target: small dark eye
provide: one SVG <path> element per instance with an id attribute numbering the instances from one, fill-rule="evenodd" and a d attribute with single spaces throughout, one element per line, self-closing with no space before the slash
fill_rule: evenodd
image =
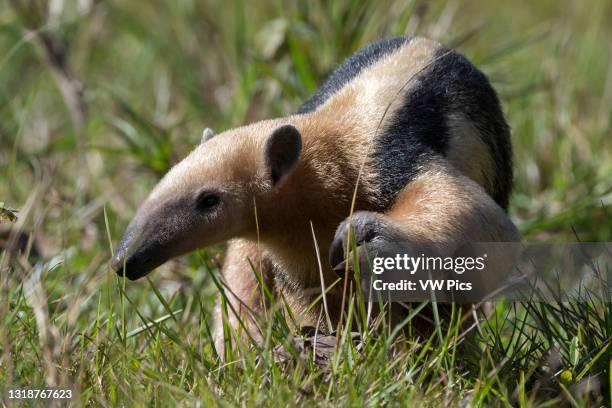
<path id="1" fill-rule="evenodd" d="M 216 206 L 220 201 L 219 196 L 213 193 L 203 193 L 198 197 L 197 202 L 197 206 L 198 210 L 203 211 L 209 210 Z"/>

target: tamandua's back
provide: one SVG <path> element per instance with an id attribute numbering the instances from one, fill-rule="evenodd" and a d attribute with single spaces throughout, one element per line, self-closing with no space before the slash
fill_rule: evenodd
<path id="1" fill-rule="evenodd" d="M 379 41 L 363 48 L 343 63 L 318 90 L 298 110 L 298 114 L 310 114 L 316 117 L 331 115 L 342 115 L 347 128 L 349 148 L 355 149 L 355 160 L 368 155 L 367 175 L 376 174 L 370 179 L 383 204 L 390 204 L 402 188 L 415 178 L 423 167 L 437 155 L 442 155 L 461 172 L 482 186 L 503 209 L 507 208 L 512 182 L 512 157 L 509 128 L 506 123 L 496 94 L 486 77 L 463 56 L 434 41 L 422 38 L 396 38 Z M 369 143 L 357 139 L 366 137 Z"/>

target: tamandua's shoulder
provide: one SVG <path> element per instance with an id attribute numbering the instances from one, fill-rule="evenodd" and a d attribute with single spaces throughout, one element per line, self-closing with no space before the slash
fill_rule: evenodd
<path id="1" fill-rule="evenodd" d="M 445 47 L 440 43 L 430 39 L 419 37 L 397 37 L 383 39 L 372 43 L 361 48 L 339 65 L 313 95 L 304 102 L 298 109 L 298 113 L 305 113 L 314 111 L 349 85 L 361 80 L 361 84 L 366 86 L 370 85 L 362 80 L 383 81 L 399 74 L 405 78 L 416 75 L 431 65 L 436 59 L 440 59 L 438 66 L 452 62 L 447 58 L 439 58 L 443 56 L 459 56 L 456 52 Z M 397 88 L 401 87 L 402 83 L 397 83 Z"/>
<path id="2" fill-rule="evenodd" d="M 316 109 L 361 73 L 369 68 L 383 57 L 387 56 L 410 42 L 410 38 L 406 37 L 401 37 L 397 38 L 385 39 L 373 43 L 362 48 L 349 58 L 332 73 L 329 77 L 309 99 L 300 106 L 297 113 L 305 113 L 314 111 Z"/>
<path id="3" fill-rule="evenodd" d="M 463 55 L 435 41 L 423 38 L 402 37 L 381 40 L 362 48 L 337 68 L 316 92 L 298 110 L 298 114 L 306 114 L 314 121 L 331 116 L 348 118 L 342 121 L 353 128 L 347 131 L 355 138 L 364 137 L 374 138 L 368 152 L 375 164 L 370 170 L 378 178 L 377 188 L 383 201 L 390 202 L 401 189 L 414 178 L 433 155 L 443 155 L 459 170 L 482 186 L 502 208 L 507 208 L 512 182 L 512 156 L 509 131 L 497 95 L 486 76 Z M 359 146 L 359 141 L 355 140 L 350 146 Z"/>

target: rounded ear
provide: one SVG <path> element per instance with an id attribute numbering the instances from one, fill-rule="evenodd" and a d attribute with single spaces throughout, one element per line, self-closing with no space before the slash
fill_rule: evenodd
<path id="1" fill-rule="evenodd" d="M 264 160 L 266 165 L 270 172 L 273 184 L 277 184 L 291 169 L 298 161 L 302 147 L 301 133 L 293 125 L 285 125 L 278 128 L 271 134 L 266 142 L 264 152 Z"/>
<path id="2" fill-rule="evenodd" d="M 203 131 L 201 140 L 201 144 L 203 144 L 215 136 L 213 135 L 215 135 L 213 130 L 209 128 L 205 128 Z"/>

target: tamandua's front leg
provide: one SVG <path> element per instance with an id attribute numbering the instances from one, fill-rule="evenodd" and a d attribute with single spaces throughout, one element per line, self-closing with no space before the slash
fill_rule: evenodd
<path id="1" fill-rule="evenodd" d="M 271 265 L 267 258 L 261 254 L 255 242 L 239 239 L 230 241 L 222 271 L 222 282 L 228 303 L 227 310 L 227 317 L 229 325 L 232 331 L 245 337 L 250 337 L 260 344 L 263 340 L 261 332 L 255 321 L 255 317 L 264 313 L 266 302 L 257 277 L 253 268 L 260 272 L 262 280 L 270 291 L 274 291 Z M 223 330 L 223 311 L 221 305 L 221 299 L 218 299 L 214 314 L 214 339 L 216 350 L 223 357 L 225 348 L 225 338 Z"/>
<path id="2" fill-rule="evenodd" d="M 477 183 L 458 172 L 451 164 L 440 158 L 432 162 L 398 194 L 393 204 L 386 213 L 360 211 L 343 221 L 337 229 L 330 251 L 330 262 L 333 267 L 340 265 L 347 260 L 347 240 L 349 236 L 349 227 L 352 227 L 356 246 L 366 245 L 368 254 L 380 254 L 397 252 L 397 246 L 404 242 L 415 244 L 437 244 L 441 243 L 458 244 L 474 242 L 510 242 L 519 240 L 519 234 L 515 226 L 505 213 Z"/>

